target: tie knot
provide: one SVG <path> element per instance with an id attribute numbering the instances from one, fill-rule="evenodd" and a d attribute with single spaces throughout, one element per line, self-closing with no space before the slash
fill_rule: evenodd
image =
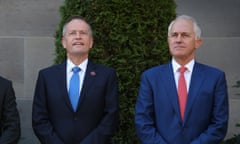
<path id="1" fill-rule="evenodd" d="M 184 73 L 187 69 L 187 68 L 183 66 L 178 69 L 178 70 L 180 73 Z"/>
<path id="2" fill-rule="evenodd" d="M 73 67 L 72 69 L 73 73 L 78 73 L 80 70 L 80 68 L 76 66 L 77 67 Z"/>

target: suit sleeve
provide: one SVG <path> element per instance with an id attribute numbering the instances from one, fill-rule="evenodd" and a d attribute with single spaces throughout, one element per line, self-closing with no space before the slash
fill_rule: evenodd
<path id="1" fill-rule="evenodd" d="M 225 75 L 226 74 L 222 73 L 218 76 L 218 80 L 217 80 L 215 89 L 213 90 L 214 98 L 214 106 L 212 112 L 212 116 L 210 124 L 205 132 L 202 133 L 198 138 L 194 140 L 191 144 L 213 143 L 220 143 L 224 138 L 226 134 L 227 130 L 228 121 L 229 115 L 229 108 L 228 99 L 227 86 L 226 82 Z"/>
<path id="2" fill-rule="evenodd" d="M 61 140 L 57 135 L 54 130 L 49 120 L 49 116 L 47 106 L 46 99 L 46 95 L 47 93 L 45 87 L 45 83 L 43 74 L 42 74 L 40 70 L 36 85 L 33 103 L 32 116 L 32 126 L 35 133 L 39 140 L 40 140 L 41 144 L 64 144 Z"/>
<path id="3" fill-rule="evenodd" d="M 6 84 L 6 89 L 4 89 L 1 93 L 3 97 L 3 102 L 1 107 L 2 111 L 2 119 L 1 121 L 2 127 L 0 139 L 0 143 L 3 144 L 13 144 L 17 143 L 20 137 L 20 120 L 18 111 L 16 105 L 16 100 L 15 95 L 11 82 L 7 82 Z M 5 85 L 3 86 L 0 87 L 5 87 Z"/>
<path id="4" fill-rule="evenodd" d="M 141 80 L 139 92 L 138 97 L 136 102 L 135 111 L 135 125 L 137 134 L 142 144 L 167 144 L 161 136 L 157 131 L 155 125 L 156 127 L 156 123 L 154 117 L 154 116 L 153 97 L 153 93 L 151 85 L 149 80 L 147 77 L 146 73 L 143 73 Z"/>
<path id="5" fill-rule="evenodd" d="M 112 136 L 118 127 L 119 115 L 119 109 L 118 90 L 118 85 L 116 73 L 113 69 L 109 74 L 108 77 L 108 81 L 106 86 L 105 105 L 104 112 L 104 116 L 98 126 L 98 127 L 93 130 L 81 143 L 82 144 L 106 144 L 110 143 L 111 136 Z"/>

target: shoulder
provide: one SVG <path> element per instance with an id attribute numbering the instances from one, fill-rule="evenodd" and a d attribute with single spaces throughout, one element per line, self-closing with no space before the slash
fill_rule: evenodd
<path id="1" fill-rule="evenodd" d="M 115 71 L 115 69 L 111 67 L 101 64 L 95 64 L 96 68 L 106 71 Z"/>
<path id="2" fill-rule="evenodd" d="M 163 73 L 169 70 L 171 70 L 171 65 L 169 62 L 168 64 L 164 64 L 152 67 L 144 71 L 143 74 L 150 75 L 158 74 Z"/>
<path id="3" fill-rule="evenodd" d="M 5 85 L 11 85 L 11 81 L 1 76 L 0 77 L 0 85 L 1 87 Z"/>
<path id="4" fill-rule="evenodd" d="M 88 66 L 89 69 L 91 69 L 104 72 L 115 72 L 115 69 L 109 66 L 97 63 L 93 63 L 92 61 L 89 61 Z"/>
<path id="5" fill-rule="evenodd" d="M 12 82 L 9 80 L 0 76 L 0 95 L 4 95 L 2 94 L 6 92 L 5 91 L 14 88 L 12 86 Z"/>
<path id="6" fill-rule="evenodd" d="M 200 63 L 197 63 L 197 61 L 194 67 L 196 70 L 199 70 L 209 74 L 215 74 L 213 75 L 220 74 L 224 74 L 224 71 L 216 67 Z"/>
<path id="7" fill-rule="evenodd" d="M 66 67 L 66 63 L 61 63 L 63 64 L 57 64 L 44 68 L 39 71 L 41 73 L 52 73 L 53 71 L 53 73 L 62 69 L 65 69 Z"/>
<path id="8" fill-rule="evenodd" d="M 97 63 L 91 63 L 93 62 L 89 63 L 88 64 L 88 65 L 86 73 L 87 75 L 90 74 L 91 76 L 95 76 L 95 78 L 102 79 L 102 80 L 105 79 L 117 79 L 117 74 L 114 68 L 101 64 Z"/>

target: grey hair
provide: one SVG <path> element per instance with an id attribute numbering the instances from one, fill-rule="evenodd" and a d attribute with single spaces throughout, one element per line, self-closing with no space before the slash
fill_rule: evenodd
<path id="1" fill-rule="evenodd" d="M 89 32 L 92 37 L 93 37 L 93 34 L 92 29 L 89 23 L 81 16 L 77 16 L 79 15 L 75 16 L 72 16 L 67 19 L 64 24 L 62 30 L 62 35 L 63 37 L 66 33 L 66 25 L 72 21 L 73 20 L 78 19 L 84 21 L 86 24 L 87 22 L 87 24 L 89 28 Z"/>
<path id="2" fill-rule="evenodd" d="M 170 23 L 170 25 L 168 27 L 168 36 L 170 36 L 170 32 L 173 25 L 176 21 L 180 19 L 184 20 L 188 20 L 192 21 L 193 25 L 193 27 L 195 34 L 195 38 L 196 40 L 201 38 L 201 30 L 197 22 L 193 17 L 186 15 L 181 15 L 177 17 Z"/>

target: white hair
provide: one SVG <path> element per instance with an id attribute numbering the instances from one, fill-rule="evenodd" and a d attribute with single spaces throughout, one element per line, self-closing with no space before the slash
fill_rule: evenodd
<path id="1" fill-rule="evenodd" d="M 192 21 L 193 25 L 193 28 L 196 36 L 195 37 L 196 40 L 200 38 L 201 38 L 201 30 L 197 23 L 197 22 L 193 17 L 185 15 L 181 15 L 177 17 L 170 23 L 170 24 L 168 28 L 168 36 L 170 36 L 170 32 L 173 25 L 176 21 L 181 19 L 182 20 L 187 20 Z"/>

